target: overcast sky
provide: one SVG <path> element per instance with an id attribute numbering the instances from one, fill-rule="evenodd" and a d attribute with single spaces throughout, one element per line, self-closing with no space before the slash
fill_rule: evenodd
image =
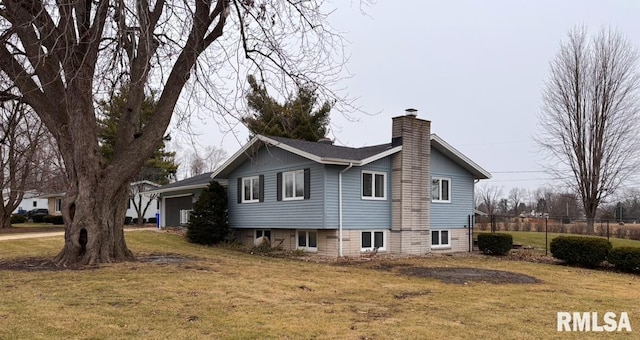
<path id="1" fill-rule="evenodd" d="M 505 195 L 512 186 L 533 189 L 548 184 L 548 176 L 541 172 L 541 160 L 532 138 L 535 134 L 543 84 L 548 75 L 550 61 L 569 30 L 577 25 L 584 25 L 593 33 L 603 27 L 612 27 L 628 38 L 633 45 L 640 46 L 640 1 L 488 1 L 403 1 L 401 6 L 397 1 L 381 1 L 363 9 L 367 15 L 361 13 L 359 1 L 348 2 L 335 0 L 337 8 L 330 20 L 337 30 L 343 31 L 350 43 L 347 47 L 350 57 L 347 67 L 353 76 L 342 83 L 351 97 L 358 97 L 357 105 L 374 116 L 357 115 L 359 122 L 349 122 L 338 112 L 332 111 L 332 137 L 337 139 L 336 143 L 356 147 L 386 143 L 391 140 L 391 117 L 403 114 L 406 108 L 417 108 L 418 117 L 432 121 L 432 131 L 494 175 L 489 184 L 504 187 Z M 245 142 L 247 133 L 242 127 L 234 138 L 213 133 L 202 137 L 200 143 L 224 148 L 231 155 L 240 148 L 238 141 Z"/>

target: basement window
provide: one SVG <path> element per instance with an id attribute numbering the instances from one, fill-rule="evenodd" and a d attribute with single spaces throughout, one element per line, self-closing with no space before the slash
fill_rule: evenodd
<path id="1" fill-rule="evenodd" d="M 365 252 L 366 251 L 372 251 L 376 249 L 379 250 L 386 250 L 385 242 L 385 238 L 384 231 L 363 231 L 361 234 L 361 251 Z"/>
<path id="2" fill-rule="evenodd" d="M 446 248 L 450 248 L 450 235 L 449 230 L 432 230 L 431 233 L 431 249 Z"/>

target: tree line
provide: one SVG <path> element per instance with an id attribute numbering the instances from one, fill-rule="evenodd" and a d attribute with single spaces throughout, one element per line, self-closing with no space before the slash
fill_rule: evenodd
<path id="1" fill-rule="evenodd" d="M 579 196 L 575 192 L 540 188 L 531 190 L 524 188 L 511 188 L 507 193 L 499 186 L 485 184 L 477 186 L 475 194 L 475 203 L 476 209 L 489 215 L 509 217 L 525 217 L 563 219 L 576 220 L 586 220 L 587 218 Z M 640 221 L 640 190 L 630 188 L 621 190 L 620 194 L 610 201 L 605 202 L 600 205 L 595 216 L 595 220 L 604 220 L 627 223 Z"/>

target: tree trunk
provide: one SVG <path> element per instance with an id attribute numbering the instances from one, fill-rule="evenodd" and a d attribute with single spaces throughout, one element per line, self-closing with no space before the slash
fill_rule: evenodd
<path id="1" fill-rule="evenodd" d="M 593 218 L 587 218 L 586 232 L 588 235 L 592 235 L 595 234 L 594 226 L 595 224 L 595 219 Z"/>
<path id="2" fill-rule="evenodd" d="M 0 228 L 9 228 L 12 226 L 11 223 L 11 213 L 3 212 L 4 213 L 0 214 Z"/>
<path id="3" fill-rule="evenodd" d="M 106 263 L 128 261 L 136 259 L 126 245 L 123 228 L 126 210 L 126 201 L 128 197 L 128 183 L 121 185 L 114 193 L 107 183 L 102 183 L 97 185 L 78 185 L 70 186 L 71 190 L 66 195 L 62 212 L 65 223 L 65 245 L 58 255 L 54 258 L 54 263 L 59 266 L 93 265 L 99 263 Z"/>

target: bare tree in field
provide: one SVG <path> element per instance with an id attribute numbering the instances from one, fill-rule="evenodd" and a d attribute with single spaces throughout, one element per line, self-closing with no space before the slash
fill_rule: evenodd
<path id="1" fill-rule="evenodd" d="M 62 209 L 66 227 L 64 247 L 53 261 L 59 266 L 131 260 L 133 256 L 124 240 L 123 225 L 130 180 L 159 145 L 178 105 L 183 120 L 197 108 L 206 107 L 229 120 L 241 95 L 228 89 L 244 82 L 247 73 L 258 74 L 272 85 L 310 82 L 319 85 L 325 95 L 332 95 L 326 86 L 335 81 L 344 62 L 342 38 L 331 31 L 324 10 L 331 10 L 320 1 L 250 0 L 155 0 L 95 0 L 91 1 L 3 0 L 0 4 L 0 74 L 10 80 L 10 87 L 0 89 L 0 93 L 17 93 L 22 100 L 32 107 L 55 138 L 65 165 L 68 183 Z M 113 156 L 107 161 L 100 151 L 96 121 L 96 102 L 107 98 L 126 83 L 131 89 L 126 96 L 123 114 L 119 118 Z M 141 124 L 141 106 L 146 96 L 153 92 L 157 93 L 157 103 L 149 123 Z"/>
<path id="2" fill-rule="evenodd" d="M 40 140 L 45 133 L 45 128 L 27 105 L 15 100 L 10 100 L 5 102 L 0 102 L 0 184 L 2 191 L 2 203 L 0 207 L 0 228 L 11 227 L 10 217 L 12 213 L 19 205 L 23 198 L 25 190 L 32 188 L 35 184 L 39 158 Z"/>
<path id="3" fill-rule="evenodd" d="M 526 189 L 518 188 L 512 188 L 509 192 L 509 200 L 512 207 L 513 207 L 514 215 L 517 216 L 519 215 L 519 208 L 521 203 L 526 195 Z"/>
<path id="4" fill-rule="evenodd" d="M 496 214 L 498 211 L 498 203 L 501 198 L 502 194 L 502 188 L 500 187 L 486 184 L 478 188 L 477 193 L 480 202 L 483 203 L 487 210 L 487 214 L 491 216 Z"/>
<path id="5" fill-rule="evenodd" d="M 593 233 L 594 221 L 598 207 L 604 198 L 612 194 L 637 170 L 640 164 L 639 121 L 640 116 L 638 54 L 635 48 L 619 34 L 610 30 L 604 30 L 591 38 L 585 29 L 575 29 L 569 33 L 567 40 L 561 43 L 559 52 L 551 63 L 551 71 L 544 90 L 543 105 L 539 121 L 540 131 L 537 139 L 544 152 L 553 162 L 550 167 L 558 178 L 564 181 L 568 188 L 575 190 L 581 201 L 588 221 L 588 232 Z"/>

